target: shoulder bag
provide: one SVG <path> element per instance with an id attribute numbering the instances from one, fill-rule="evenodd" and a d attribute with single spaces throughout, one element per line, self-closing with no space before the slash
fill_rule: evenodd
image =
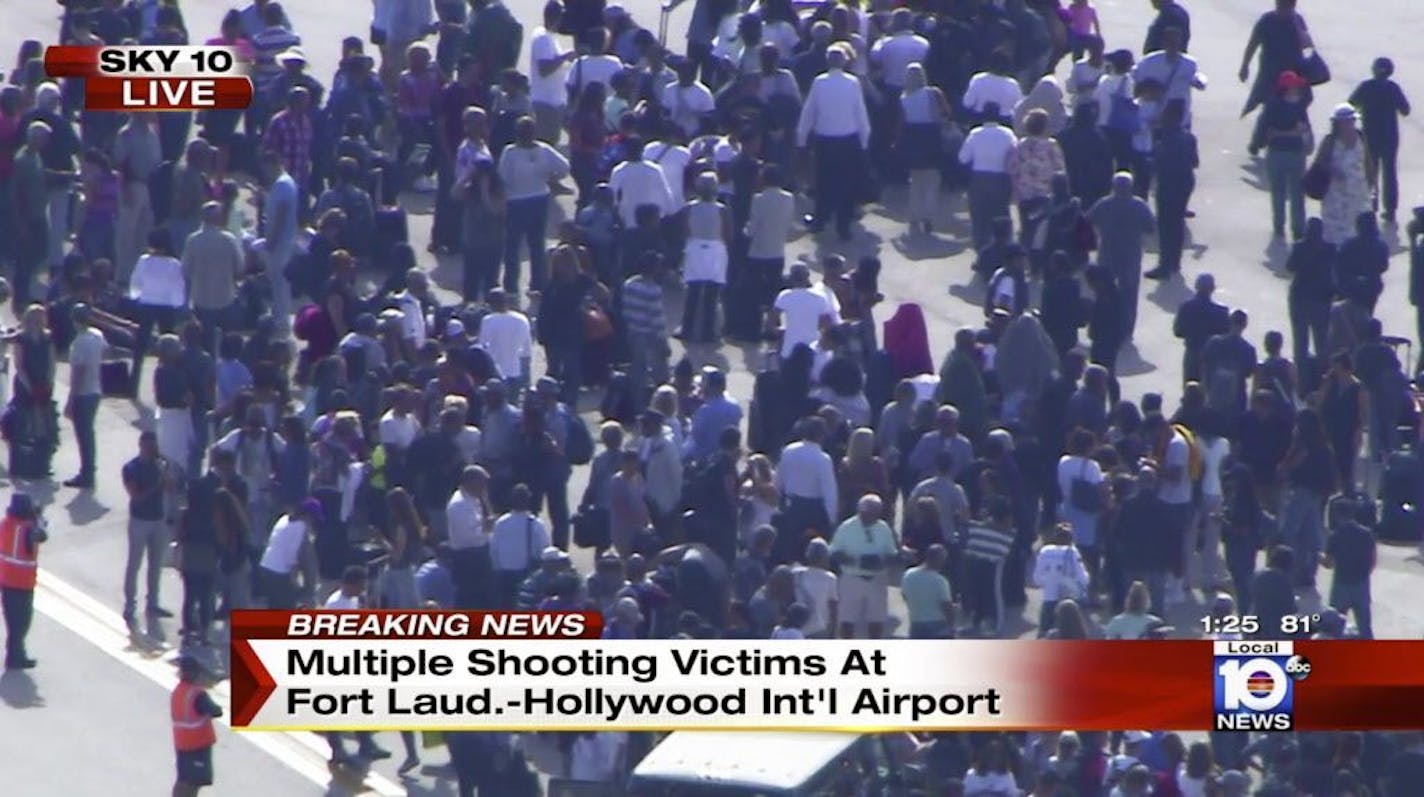
<path id="1" fill-rule="evenodd" d="M 1328 193 L 1332 179 L 1332 165 L 1334 142 L 1334 134 L 1327 134 L 1322 140 L 1313 160 L 1302 177 L 1302 189 L 1306 196 L 1316 200 L 1322 200 Z"/>

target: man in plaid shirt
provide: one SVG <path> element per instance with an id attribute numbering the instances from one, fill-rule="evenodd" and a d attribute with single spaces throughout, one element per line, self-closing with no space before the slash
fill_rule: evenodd
<path id="1" fill-rule="evenodd" d="M 313 122 L 310 111 L 310 94 L 306 88 L 295 87 L 288 93 L 286 108 L 271 119 L 264 137 L 264 149 L 279 154 L 287 171 L 297 183 L 303 198 L 301 205 L 305 208 L 311 174 L 313 147 Z"/>

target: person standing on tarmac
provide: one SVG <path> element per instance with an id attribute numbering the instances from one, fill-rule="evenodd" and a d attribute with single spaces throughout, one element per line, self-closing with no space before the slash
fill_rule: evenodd
<path id="1" fill-rule="evenodd" d="M 14 493 L 4 517 L 0 524 L 0 598 L 6 630 L 6 653 L 4 665 L 6 670 L 30 669 L 36 666 L 36 661 L 28 656 L 25 647 L 25 640 L 33 618 L 33 599 L 37 578 L 37 558 L 39 545 L 48 537 L 33 500 L 28 494 Z"/>
<path id="2" fill-rule="evenodd" d="M 209 695 L 200 681 L 204 674 L 203 666 L 196 657 L 186 653 L 179 656 L 180 681 L 171 694 L 170 707 L 176 758 L 176 778 L 172 791 L 173 797 L 192 797 L 198 794 L 201 788 L 213 784 L 212 749 L 216 741 L 213 719 L 223 716 L 223 710 Z"/>

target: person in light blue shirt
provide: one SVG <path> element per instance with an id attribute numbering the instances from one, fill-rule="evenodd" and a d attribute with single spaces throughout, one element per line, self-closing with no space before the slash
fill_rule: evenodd
<path id="1" fill-rule="evenodd" d="M 950 584 L 942 573 L 947 561 L 947 550 L 943 545 L 935 544 L 928 548 L 923 562 L 905 572 L 902 578 L 901 590 L 909 617 L 909 634 L 911 639 L 944 639 L 953 637 L 954 606 L 951 595 Z"/>
<path id="2" fill-rule="evenodd" d="M 451 609 L 455 607 L 455 585 L 448 563 L 450 552 L 448 546 L 442 545 L 437 547 L 435 557 L 420 566 L 415 576 L 417 594 L 422 604 L 433 604 L 442 609 Z"/>
<path id="3" fill-rule="evenodd" d="M 230 408 L 237 395 L 243 390 L 252 386 L 254 381 L 253 375 L 241 358 L 243 343 L 242 337 L 235 332 L 224 336 L 219 348 L 219 358 L 216 366 L 217 408 L 222 409 Z"/>
<path id="4" fill-rule="evenodd" d="M 703 403 L 692 416 L 691 427 L 683 452 L 683 460 L 694 461 L 705 459 L 716 452 L 721 432 L 726 429 L 739 427 L 744 412 L 735 400 L 726 396 L 726 375 L 717 368 L 709 366 L 703 369 L 701 384 Z"/>

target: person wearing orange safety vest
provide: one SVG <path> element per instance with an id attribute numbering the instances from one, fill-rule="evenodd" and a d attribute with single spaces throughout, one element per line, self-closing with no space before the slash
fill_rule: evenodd
<path id="1" fill-rule="evenodd" d="M 204 671 L 199 659 L 189 654 L 179 656 L 180 681 L 171 694 L 170 708 L 176 757 L 177 776 L 172 792 L 173 797 L 194 797 L 202 787 L 213 784 L 212 748 L 216 740 L 214 719 L 222 716 L 223 712 L 199 682 Z"/>
<path id="2" fill-rule="evenodd" d="M 33 598 L 37 580 L 39 545 L 47 539 L 47 534 L 33 500 L 28 494 L 14 493 L 4 517 L 0 522 L 0 603 L 6 628 L 6 653 L 4 665 L 6 670 L 34 668 L 36 661 L 28 656 L 25 649 L 25 639 L 33 619 Z"/>

